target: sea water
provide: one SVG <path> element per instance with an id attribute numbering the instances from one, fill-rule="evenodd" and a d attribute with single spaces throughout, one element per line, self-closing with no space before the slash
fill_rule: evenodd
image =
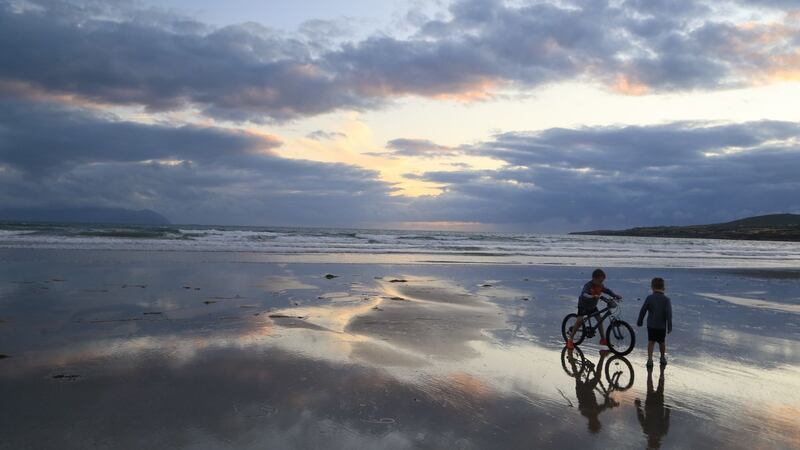
<path id="1" fill-rule="evenodd" d="M 463 263 L 538 264 L 547 265 L 600 265 L 613 267 L 753 268 L 800 268 L 800 243 L 789 242 L 659 238 L 512 233 L 313 228 L 210 226 L 186 225 L 158 226 L 86 224 L 44 224 L 0 223 L 0 248 L 76 249 L 99 250 L 232 252 L 252 252 L 269 261 L 302 262 Z"/>

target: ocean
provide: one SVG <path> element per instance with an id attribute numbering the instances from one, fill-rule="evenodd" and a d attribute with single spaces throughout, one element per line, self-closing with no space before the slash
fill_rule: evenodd
<path id="1" fill-rule="evenodd" d="M 53 224 L 4 224 L 0 234 L 0 449 L 169 448 L 253 449 L 258 448 L 559 448 L 641 448 L 663 440 L 663 448 L 797 448 L 800 390 L 800 247 L 794 243 L 460 232 L 252 227 L 169 226 L 165 227 Z M 625 357 L 603 353 L 596 334 L 570 352 L 565 348 L 561 321 L 575 310 L 579 290 L 596 266 L 608 268 L 608 286 L 624 297 L 613 314 L 635 327 L 635 349 Z M 665 278 L 672 303 L 674 328 L 668 339 L 668 366 L 646 369 L 646 329 L 634 326 L 654 275 Z"/>
<path id="2" fill-rule="evenodd" d="M 185 252 L 240 252 L 256 254 L 261 260 L 274 262 L 401 263 L 525 264 L 575 266 L 702 268 L 800 268 L 800 243 L 784 242 L 589 236 L 546 234 L 357 229 L 178 225 L 160 226 L 85 224 L 60 224 L 0 223 L 0 248 L 68 249 Z"/>

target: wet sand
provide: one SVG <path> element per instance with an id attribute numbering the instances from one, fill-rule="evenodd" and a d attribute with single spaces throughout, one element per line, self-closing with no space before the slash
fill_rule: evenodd
<path id="1" fill-rule="evenodd" d="M 255 261 L 229 253 L 20 250 L 0 250 L 0 415 L 0 449 L 47 448 L 575 448 L 797 448 L 800 442 L 800 278 L 759 271 L 610 268 L 608 285 L 625 296 L 622 317 L 633 324 L 651 276 L 664 276 L 674 305 L 675 330 L 668 338 L 670 365 L 648 372 L 645 367 L 646 330 L 637 327 L 637 348 L 625 358 L 600 357 L 595 337 L 570 354 L 564 350 L 559 328 L 563 316 L 575 309 L 576 293 L 593 268 L 514 265 L 293 264 Z"/>

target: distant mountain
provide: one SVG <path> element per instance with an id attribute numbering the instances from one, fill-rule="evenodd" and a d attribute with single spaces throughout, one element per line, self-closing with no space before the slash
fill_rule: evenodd
<path id="1" fill-rule="evenodd" d="M 134 210 L 119 208 L 104 208 L 96 207 L 94 208 L 24 208 L 0 209 L 0 221 L 31 222 L 86 223 L 153 225 L 164 225 L 171 224 L 169 220 L 163 216 L 151 210 Z"/>
<path id="2" fill-rule="evenodd" d="M 649 237 L 721 239 L 748 240 L 800 241 L 800 214 L 771 214 L 740 219 L 731 222 L 703 225 L 640 227 L 623 230 L 601 230 L 570 233 L 576 235 L 630 236 Z"/>

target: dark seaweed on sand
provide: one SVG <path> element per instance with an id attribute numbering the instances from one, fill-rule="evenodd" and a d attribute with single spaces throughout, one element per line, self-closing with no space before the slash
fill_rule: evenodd
<path id="1" fill-rule="evenodd" d="M 67 374 L 61 373 L 63 374 L 57 374 L 52 376 L 53 379 L 64 380 L 74 380 L 80 377 L 80 375 L 74 374 Z"/>

